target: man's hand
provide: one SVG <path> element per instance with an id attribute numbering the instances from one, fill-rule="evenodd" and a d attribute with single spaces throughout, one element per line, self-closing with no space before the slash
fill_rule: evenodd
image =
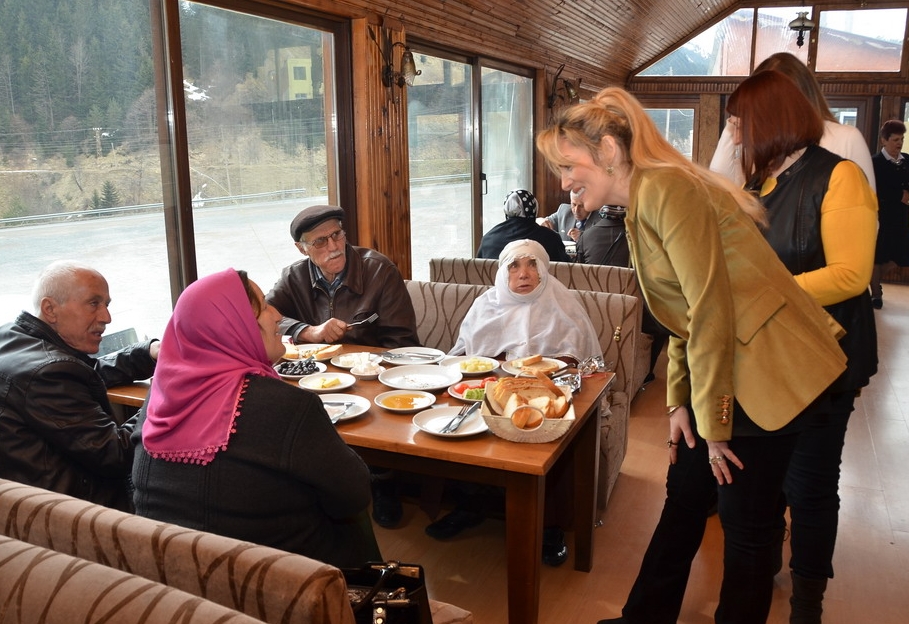
<path id="1" fill-rule="evenodd" d="M 151 358 L 155 361 L 157 361 L 160 349 L 160 341 L 156 340 L 150 343 L 149 349 L 149 353 Z"/>
<path id="2" fill-rule="evenodd" d="M 308 341 L 312 343 L 332 343 L 339 342 L 346 333 L 349 327 L 346 321 L 335 318 L 331 318 L 320 325 L 307 327 L 300 335 Z"/>
<path id="3" fill-rule="evenodd" d="M 577 242 L 582 232 L 578 228 L 574 227 L 568 231 L 568 235 L 573 241 Z"/>
<path id="4" fill-rule="evenodd" d="M 542 218 L 537 218 L 536 221 L 538 225 L 545 227 L 551 230 L 555 230 L 555 226 L 551 223 L 549 219 L 544 217 Z"/>

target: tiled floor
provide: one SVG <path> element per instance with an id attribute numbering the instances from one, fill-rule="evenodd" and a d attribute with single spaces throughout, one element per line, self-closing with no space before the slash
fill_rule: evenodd
<path id="1" fill-rule="evenodd" d="M 839 538 L 834 562 L 836 577 L 830 582 L 825 602 L 824 624 L 903 624 L 909 621 L 909 352 L 909 285 L 885 285 L 884 308 L 876 313 L 880 359 L 879 371 L 857 402 L 849 427 L 843 463 Z M 569 564 L 542 570 L 541 623 L 546 624 L 576 623 L 593 624 L 599 619 L 619 615 L 662 506 L 665 489 L 666 454 L 665 381 L 659 376 L 633 402 L 628 453 L 614 492 L 595 538 L 595 560 L 591 573 L 575 572 Z M 503 522 L 491 519 L 446 543 L 431 540 L 422 532 L 429 519 L 415 506 L 407 503 L 405 526 L 394 530 L 376 529 L 385 556 L 425 564 L 431 595 L 473 611 L 477 624 L 506 623 Z M 715 517 L 709 522 L 707 535 L 693 567 L 686 599 L 679 622 L 683 624 L 712 623 L 722 565 L 722 532 Z M 788 623 L 789 578 L 779 574 L 769 623 Z"/>

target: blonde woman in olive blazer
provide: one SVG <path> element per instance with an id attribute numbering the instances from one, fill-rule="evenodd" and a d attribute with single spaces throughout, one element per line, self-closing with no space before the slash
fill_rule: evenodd
<path id="1" fill-rule="evenodd" d="M 813 416 L 812 404 L 826 400 L 825 390 L 845 369 L 845 358 L 836 341 L 842 329 L 800 288 L 754 225 L 765 221 L 762 208 L 753 198 L 678 153 L 661 135 L 638 102 L 621 88 L 606 88 L 589 101 L 566 109 L 537 139 L 537 145 L 566 190 L 577 193 L 586 204 L 627 206 L 626 227 L 633 264 L 652 315 L 675 335 L 670 339 L 667 390 L 669 421 L 667 499 L 632 595 L 660 572 L 660 591 L 637 613 L 627 605 L 622 618 L 602 622 L 674 623 L 679 613 L 660 612 L 661 604 L 682 604 L 666 594 L 684 592 L 688 574 L 686 564 L 701 543 L 709 504 L 716 496 L 725 537 L 724 574 L 715 618 L 717 623 L 760 624 L 767 620 L 773 588 L 772 544 L 778 530 L 778 504 L 788 461 L 800 430 Z M 666 581 L 666 569 L 678 570 L 678 579 Z"/>

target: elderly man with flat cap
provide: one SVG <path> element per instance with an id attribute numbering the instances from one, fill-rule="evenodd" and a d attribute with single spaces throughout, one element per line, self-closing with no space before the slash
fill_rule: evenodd
<path id="1" fill-rule="evenodd" d="M 293 220 L 289 229 L 296 245 L 305 258 L 286 267 L 266 299 L 283 315 L 282 330 L 296 343 L 327 343 L 344 342 L 389 348 L 418 345 L 415 314 L 401 274 L 389 258 L 374 250 L 349 245 L 343 227 L 344 211 L 341 207 L 318 205 L 304 208 Z M 374 313 L 379 314 L 376 322 L 350 326 L 369 317 Z"/>
<path id="2" fill-rule="evenodd" d="M 391 260 L 377 251 L 348 244 L 343 227 L 344 211 L 341 207 L 318 205 L 305 208 L 292 220 L 290 230 L 296 245 L 305 258 L 287 267 L 266 298 L 284 317 L 281 327 L 284 333 L 291 336 L 294 343 L 325 343 L 344 342 L 388 348 L 419 345 L 416 327 L 415 313 L 401 274 Z M 402 518 L 403 511 L 392 472 L 371 468 L 373 504 L 372 517 L 379 525 L 388 528 L 396 526 Z M 352 326 L 355 322 L 369 318 L 374 313 L 379 314 L 375 322 Z"/>

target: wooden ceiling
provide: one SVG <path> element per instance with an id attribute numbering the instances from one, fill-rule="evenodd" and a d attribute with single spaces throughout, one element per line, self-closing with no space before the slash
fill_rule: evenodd
<path id="1" fill-rule="evenodd" d="M 553 72 L 562 63 L 566 64 L 564 78 L 582 78 L 586 89 L 598 89 L 607 85 L 626 84 L 628 77 L 736 9 L 755 6 L 754 2 L 731 0 L 344 0 L 328 4 L 350 8 L 354 6 L 382 19 L 390 18 L 402 26 L 410 39 L 426 44 L 438 44 L 463 50 L 467 54 L 484 54 L 496 59 L 534 66 Z M 860 0 L 828 0 L 823 6 L 860 7 Z M 759 6 L 800 6 L 798 0 L 758 2 Z M 294 0 L 302 4 L 319 5 L 326 0 Z"/>

